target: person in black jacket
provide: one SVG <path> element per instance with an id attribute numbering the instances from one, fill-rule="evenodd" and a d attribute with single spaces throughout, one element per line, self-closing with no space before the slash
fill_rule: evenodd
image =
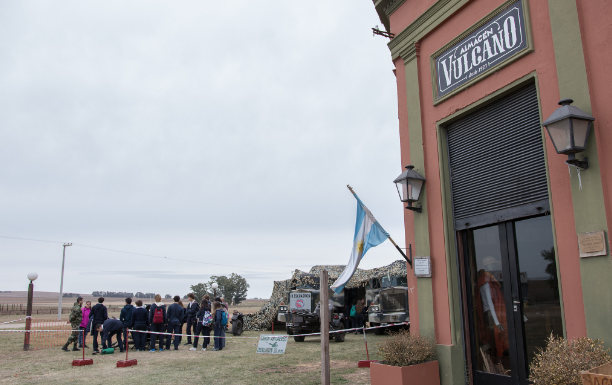
<path id="1" fill-rule="evenodd" d="M 184 317 L 185 313 L 185 309 L 179 304 L 181 297 L 177 295 L 173 297 L 174 303 L 168 307 L 167 316 L 168 323 L 167 326 L 167 333 L 181 334 L 182 329 L 181 322 Z M 180 341 L 180 336 L 174 336 L 174 350 L 178 350 L 178 348 Z M 166 343 L 166 349 L 170 349 L 171 340 L 169 336 L 167 336 Z"/>
<path id="2" fill-rule="evenodd" d="M 189 303 L 186 309 L 186 320 L 187 328 L 186 326 L 187 342 L 185 345 L 191 345 L 192 343 L 191 337 L 192 331 L 192 326 L 194 334 L 197 327 L 197 320 L 196 316 L 199 310 L 199 305 L 197 301 L 195 301 L 195 296 L 192 292 L 188 294 Z"/>
<path id="3" fill-rule="evenodd" d="M 211 306 L 208 295 L 205 295 L 200 305 L 199 310 L 196 316 L 197 322 L 196 330 L 194 340 L 193 346 L 188 350 L 192 351 L 196 351 L 198 344 L 199 336 L 201 333 L 204 337 L 202 348 L 202 351 L 206 351 L 207 346 L 210 342 L 210 330 L 211 324 L 204 320 L 206 313 L 211 317 Z"/>
<path id="4" fill-rule="evenodd" d="M 123 324 L 120 320 L 114 319 L 108 319 L 102 324 L 96 325 L 96 330 L 102 334 L 102 348 L 105 349 L 112 346 L 112 338 L 115 334 L 116 336 L 120 352 L 125 352 L 123 342 L 121 337 L 123 333 Z"/>
<path id="5" fill-rule="evenodd" d="M 155 303 L 151 305 L 149 312 L 149 323 L 152 332 L 165 332 L 165 326 L 168 322 L 166 311 L 166 305 L 161 302 L 161 295 L 157 294 L 155 296 Z M 152 334 L 150 344 L 150 352 L 155 352 L 155 344 L 158 337 L 159 339 L 159 347 L 160 351 L 163 351 L 164 339 L 164 335 L 160 334 Z"/>
<path id="6" fill-rule="evenodd" d="M 131 316 L 132 330 L 136 330 L 147 331 L 149 324 L 149 319 L 147 310 L 142 306 L 143 304 L 141 300 L 135 300 L 136 307 L 132 310 Z M 136 351 L 144 351 L 145 349 L 147 333 L 133 332 L 132 334 Z"/>
<path id="7" fill-rule="evenodd" d="M 103 324 L 108 318 L 108 312 L 106 306 L 103 305 L 104 297 L 98 297 L 98 304 L 94 305 L 91 309 L 89 319 L 90 317 L 91 328 L 90 326 L 91 334 L 93 337 L 93 353 L 99 353 L 98 344 L 98 332 L 94 326 L 98 324 Z"/>
<path id="8" fill-rule="evenodd" d="M 134 306 L 130 304 L 132 303 L 132 298 L 127 297 L 125 300 L 126 305 L 124 307 L 121 311 L 120 314 L 120 318 L 119 318 L 122 322 L 124 326 L 124 340 L 128 340 L 127 330 L 132 328 L 132 323 L 131 319 L 132 319 L 131 315 L 134 308 Z"/>

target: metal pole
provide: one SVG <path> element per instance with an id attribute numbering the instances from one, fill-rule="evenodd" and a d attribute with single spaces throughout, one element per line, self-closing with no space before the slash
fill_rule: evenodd
<path id="1" fill-rule="evenodd" d="M 28 298 L 26 316 L 26 323 L 25 330 L 27 331 L 31 330 L 31 317 L 32 313 L 33 291 L 33 283 L 34 282 L 30 281 L 28 292 Z M 30 332 L 26 332 L 24 336 L 24 343 L 23 350 L 28 352 L 30 343 Z"/>
<path id="2" fill-rule="evenodd" d="M 72 243 L 67 243 L 63 244 L 63 251 L 62 268 L 61 275 L 60 292 L 59 296 L 58 317 L 58 321 L 62 320 L 61 319 L 62 306 L 63 286 L 64 271 L 65 259 L 65 255 L 66 247 L 68 246 L 72 246 Z"/>
<path id="3" fill-rule="evenodd" d="M 330 339 L 329 332 L 329 323 L 330 319 L 329 308 L 329 301 L 328 272 L 324 268 L 320 273 L 320 304 L 321 316 L 320 320 L 321 324 L 321 382 L 322 385 L 330 385 L 330 363 L 329 340 Z"/>

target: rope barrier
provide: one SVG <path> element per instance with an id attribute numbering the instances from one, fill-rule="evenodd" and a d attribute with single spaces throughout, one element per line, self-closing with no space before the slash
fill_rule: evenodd
<path id="1" fill-rule="evenodd" d="M 397 326 L 410 325 L 410 322 L 400 322 L 402 323 L 391 324 L 366 328 L 353 328 L 337 330 L 330 330 L 329 334 L 340 333 L 344 333 L 352 331 L 372 330 L 377 329 Z M 69 333 L 76 331 L 81 333 L 81 330 L 30 330 L 29 331 L 23 330 L 4 330 L 0 329 L 0 332 L 32 333 L 47 332 L 62 332 Z M 133 332 L 164 335 L 172 336 L 191 337 L 193 338 L 198 337 L 203 337 L 192 334 L 176 334 L 164 332 L 159 332 L 139 330 L 129 329 L 129 332 Z M 258 339 L 261 337 L 251 337 L 229 336 L 209 336 L 212 338 L 223 338 L 230 339 L 228 338 L 241 339 Z M 282 337 L 286 336 L 291 337 L 312 336 L 321 335 L 321 333 L 311 333 L 307 334 L 296 334 L 292 335 L 286 334 L 282 334 L 276 335 Z"/>

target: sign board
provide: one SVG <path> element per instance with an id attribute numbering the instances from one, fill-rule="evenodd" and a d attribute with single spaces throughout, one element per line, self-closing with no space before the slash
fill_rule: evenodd
<path id="1" fill-rule="evenodd" d="M 605 235 L 604 231 L 597 231 L 593 232 L 578 234 L 578 240 L 580 253 L 580 257 L 604 256 L 607 255 L 607 249 L 606 244 Z"/>
<path id="2" fill-rule="evenodd" d="M 285 352 L 288 339 L 288 336 L 260 335 L 260 337 L 257 349 L 257 353 L 270 354 L 284 354 Z"/>
<path id="3" fill-rule="evenodd" d="M 414 273 L 415 277 L 431 277 L 431 263 L 430 256 L 421 256 L 419 257 L 414 257 L 413 261 L 414 263 Z"/>
<path id="4" fill-rule="evenodd" d="M 290 311 L 297 310 L 305 310 L 312 311 L 312 306 L 311 293 L 290 293 L 290 298 L 289 305 Z"/>
<path id="5" fill-rule="evenodd" d="M 435 78 L 437 90 L 436 99 L 440 99 L 471 80 L 493 70 L 504 62 L 527 49 L 529 45 L 526 33 L 525 19 L 522 0 L 519 0 L 505 8 L 496 11 L 492 18 L 483 25 L 435 57 Z"/>

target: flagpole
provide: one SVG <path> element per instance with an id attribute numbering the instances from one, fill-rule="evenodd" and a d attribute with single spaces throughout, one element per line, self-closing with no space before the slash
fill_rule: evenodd
<path id="1" fill-rule="evenodd" d="M 396 248 L 411 267 L 412 269 L 412 258 L 411 247 L 409 247 L 410 253 L 410 258 L 408 258 L 404 252 L 402 250 L 393 240 L 388 234 L 387 237 L 390 241 Z M 353 189 L 350 185 L 347 185 L 347 187 L 350 191 L 352 194 L 356 196 L 356 194 Z"/>

